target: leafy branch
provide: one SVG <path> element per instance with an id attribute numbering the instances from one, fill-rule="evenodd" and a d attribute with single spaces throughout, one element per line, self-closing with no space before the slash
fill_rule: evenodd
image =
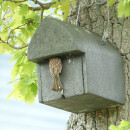
<path id="1" fill-rule="evenodd" d="M 10 44 L 9 44 L 9 40 L 12 36 L 11 35 L 13 32 L 14 31 L 17 29 L 22 29 L 20 28 L 24 27 L 24 25 L 28 24 L 32 21 L 28 21 L 28 22 L 22 25 L 18 26 L 15 28 L 11 30 L 10 31 L 10 32 L 8 36 L 7 41 L 2 40 L 1 36 L 0 39 L 1 42 L 0 43 L 3 43 L 8 45 L 12 48 L 15 49 L 19 50 L 20 49 L 24 49 L 22 48 L 28 47 L 29 44 L 27 44 L 23 46 L 19 47 L 14 46 Z"/>
<path id="2" fill-rule="evenodd" d="M 32 7 L 28 6 L 28 9 L 34 11 L 40 11 L 42 7 L 43 10 L 48 10 L 52 5 L 56 4 L 56 2 L 52 2 L 48 3 L 45 4 L 38 1 L 32 0 L 35 4 L 39 4 L 41 6 L 37 7 Z M 19 5 L 21 7 L 24 5 Z"/>
<path id="3" fill-rule="evenodd" d="M 39 2 L 41 1 L 35 0 L 30 0 L 32 1 L 36 4 L 39 4 L 43 9 L 43 3 Z"/>
<path id="4" fill-rule="evenodd" d="M 73 0 L 62 0 L 64 1 L 56 0 L 48 1 L 48 3 L 43 3 L 38 0 L 29 0 L 34 2 L 34 4 L 38 4 L 38 7 L 35 7 L 28 4 L 28 0 L 0 0 L 0 22 L 1 26 L 0 31 L 0 54 L 9 53 L 14 56 L 13 57 L 10 62 L 15 62 L 13 69 L 11 73 L 13 81 L 10 82 L 14 84 L 12 85 L 14 89 L 8 97 L 7 100 L 13 96 L 16 99 L 21 99 L 21 101 L 24 101 L 30 103 L 28 104 L 32 104 L 37 94 L 37 83 L 36 68 L 36 64 L 32 63 L 27 60 L 27 48 L 28 44 L 26 44 L 32 37 L 39 24 L 43 19 L 43 15 L 54 15 L 60 17 L 65 20 L 69 13 L 70 9 L 70 3 L 71 5 Z M 59 15 L 58 12 L 60 11 L 64 12 L 64 15 Z M 52 7 L 54 11 L 50 13 L 49 11 Z"/>
<path id="5" fill-rule="evenodd" d="M 40 6 L 41 13 L 40 14 L 40 23 L 43 19 L 43 13 L 45 9 L 45 6 L 42 4 L 44 3 L 42 3 L 37 0 L 32 0 L 35 4 L 39 4 Z M 52 2 L 52 6 L 54 3 L 55 2 Z M 50 7 L 49 5 L 48 10 Z"/>

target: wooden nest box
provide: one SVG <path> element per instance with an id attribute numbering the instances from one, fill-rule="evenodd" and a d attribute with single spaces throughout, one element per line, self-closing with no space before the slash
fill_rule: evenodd
<path id="1" fill-rule="evenodd" d="M 47 16 L 39 26 L 30 42 L 28 49 L 28 60 L 37 63 L 38 88 L 39 102 L 44 104 L 75 113 L 79 113 L 93 111 L 97 109 L 124 104 L 125 102 L 125 96 L 124 77 L 122 63 L 122 59 L 120 54 L 116 48 L 109 42 L 107 41 L 105 45 L 102 45 L 100 36 L 94 33 L 89 32 L 84 29 L 61 21 L 48 17 Z M 52 86 L 53 82 L 52 77 L 49 70 L 49 64 L 48 66 L 49 59 L 54 57 L 59 57 L 62 59 L 63 69 L 61 75 L 60 74 L 61 81 L 64 87 L 64 93 L 65 99 L 60 92 L 52 91 Z"/>

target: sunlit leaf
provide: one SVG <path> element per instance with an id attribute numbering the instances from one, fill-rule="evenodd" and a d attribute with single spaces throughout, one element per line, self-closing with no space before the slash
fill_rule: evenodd
<path id="1" fill-rule="evenodd" d="M 4 43 L 0 43 L 0 54 L 9 53 L 13 51 L 13 49 L 11 47 Z"/>
<path id="2" fill-rule="evenodd" d="M 10 11 L 14 11 L 15 9 L 19 4 L 17 2 L 17 4 L 13 2 L 8 2 L 9 8 Z"/>
<path id="3" fill-rule="evenodd" d="M 30 75 L 36 67 L 37 66 L 33 63 L 26 63 L 28 64 L 23 64 L 23 67 L 22 72 L 25 74 Z"/>
<path id="4" fill-rule="evenodd" d="M 6 99 L 7 100 L 8 100 L 12 97 L 15 92 L 15 91 L 14 89 Z"/>
<path id="5" fill-rule="evenodd" d="M 29 5 L 25 4 L 20 8 L 19 13 L 20 15 L 24 15 L 24 14 L 28 13 L 29 9 L 28 11 L 28 6 Z"/>
<path id="6" fill-rule="evenodd" d="M 63 16 L 63 20 L 65 20 L 69 14 L 70 10 L 70 6 L 71 2 L 68 0 L 66 0 L 61 6 L 61 10 L 63 11 L 64 15 Z"/>
<path id="7" fill-rule="evenodd" d="M 114 4 L 115 0 L 109 0 L 108 3 L 108 7 L 112 6 Z"/>
<path id="8" fill-rule="evenodd" d="M 31 90 L 34 96 L 34 98 L 37 94 L 37 86 L 34 82 L 32 85 L 31 83 Z"/>
<path id="9" fill-rule="evenodd" d="M 109 130 L 130 130 L 130 122 L 122 120 L 120 124 L 118 126 L 112 125 L 109 127 Z"/>
<path id="10" fill-rule="evenodd" d="M 8 8 L 8 1 L 3 1 L 2 4 L 2 10 L 5 12 Z"/>
<path id="11" fill-rule="evenodd" d="M 27 103 L 32 104 L 34 103 L 34 99 L 35 99 L 32 92 L 30 91 L 32 90 L 29 90 L 25 97 L 25 102 L 29 102 Z"/>
<path id="12" fill-rule="evenodd" d="M 117 130 L 116 126 L 112 125 L 109 127 L 109 130 Z"/>
<path id="13" fill-rule="evenodd" d="M 45 15 L 46 14 L 50 14 L 50 10 L 44 10 Z"/>

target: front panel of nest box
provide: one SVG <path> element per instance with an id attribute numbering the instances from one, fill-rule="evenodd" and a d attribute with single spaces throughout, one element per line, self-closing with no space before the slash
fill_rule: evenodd
<path id="1" fill-rule="evenodd" d="M 49 69 L 49 61 L 47 60 L 46 62 L 39 64 L 37 64 L 38 82 L 39 100 L 39 102 L 44 103 L 50 101 L 56 100 L 59 99 L 63 99 L 63 94 L 65 98 L 67 98 L 73 96 L 80 95 L 84 93 L 83 80 L 83 74 L 82 69 L 83 63 L 82 59 L 83 55 L 79 55 L 81 56 L 77 56 L 62 58 L 62 62 L 63 66 L 62 71 L 60 75 L 61 83 L 62 83 L 64 88 L 63 92 L 59 91 L 60 92 L 56 92 L 52 90 L 53 84 L 53 79 Z M 64 98 L 63 102 L 65 100 Z"/>

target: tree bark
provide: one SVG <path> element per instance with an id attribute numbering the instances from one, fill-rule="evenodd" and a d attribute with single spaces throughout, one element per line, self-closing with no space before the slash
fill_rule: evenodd
<path id="1" fill-rule="evenodd" d="M 113 5 L 115 6 L 110 7 L 110 22 L 108 40 L 117 47 L 122 54 L 123 63 L 125 76 L 125 84 L 126 100 L 125 105 L 121 106 L 113 107 L 105 109 L 98 110 L 93 112 L 80 114 L 71 114 L 71 115 L 67 124 L 67 130 L 108 130 L 108 129 L 111 124 L 118 125 L 120 124 L 121 120 L 123 120 L 130 121 L 130 53 L 130 19 L 128 18 L 118 18 L 117 9 L 117 4 Z M 97 33 L 102 36 L 105 29 L 106 29 L 107 23 L 107 5 L 105 4 L 101 6 L 94 4 L 92 6 L 87 8 L 87 7 L 83 9 L 81 8 L 79 18 L 79 26 L 84 28 L 87 30 Z M 70 24 L 75 24 L 78 10 L 78 6 L 74 8 L 73 7 L 71 13 L 67 20 Z M 79 5 L 78 1 L 76 5 Z M 79 1 L 82 2 L 84 1 Z M 86 4 L 88 3 L 83 3 Z"/>

